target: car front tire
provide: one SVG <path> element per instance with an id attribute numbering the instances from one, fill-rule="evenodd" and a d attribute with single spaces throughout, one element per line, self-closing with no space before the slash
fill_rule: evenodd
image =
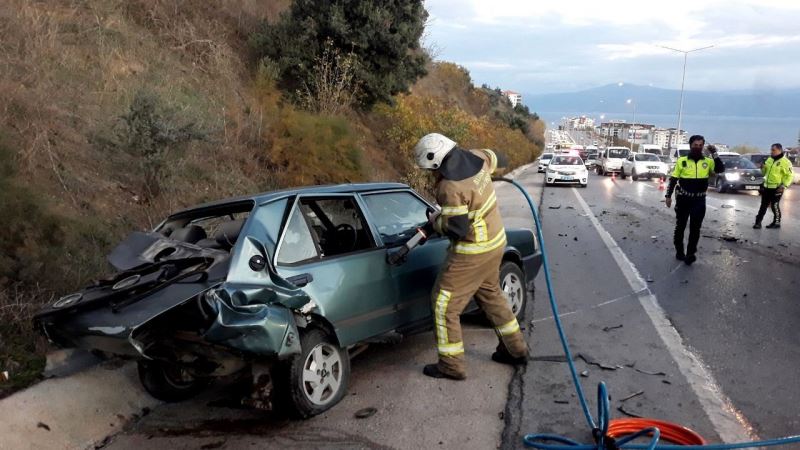
<path id="1" fill-rule="evenodd" d="M 328 333 L 318 328 L 312 328 L 301 333 L 301 353 L 292 357 L 280 366 L 275 377 L 277 401 L 292 417 L 303 419 L 317 415 L 329 409 L 338 403 L 347 392 L 350 378 L 350 362 L 348 352 L 337 345 Z"/>
<path id="2" fill-rule="evenodd" d="M 638 181 L 639 177 L 635 170 L 636 169 L 634 169 L 631 176 L 633 181 Z"/>
<path id="3" fill-rule="evenodd" d="M 620 175 L 622 179 L 626 179 L 626 174 L 624 170 L 624 166 L 620 171 Z"/>
<path id="4" fill-rule="evenodd" d="M 727 188 L 725 187 L 724 182 L 722 182 L 720 177 L 717 177 L 716 182 L 717 191 L 720 193 L 725 193 L 727 192 Z"/>
<path id="5" fill-rule="evenodd" d="M 519 321 L 524 320 L 524 313 L 528 295 L 524 271 L 514 262 L 510 261 L 506 261 L 501 264 L 500 271 L 500 287 L 512 311 Z"/>
<path id="6" fill-rule="evenodd" d="M 156 361 L 138 361 L 137 366 L 139 378 L 141 383 L 147 392 L 155 398 L 167 402 L 177 402 L 189 399 L 202 392 L 209 383 L 210 380 L 206 378 L 196 378 L 189 375 L 179 367 Z"/>

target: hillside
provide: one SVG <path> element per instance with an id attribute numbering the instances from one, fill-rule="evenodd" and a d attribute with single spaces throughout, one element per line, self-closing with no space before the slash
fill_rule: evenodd
<path id="1" fill-rule="evenodd" d="M 52 1 L 8 0 L 0 4 L 0 180 L 0 211 L 5 229 L 0 238 L 0 369 L 11 372 L 11 383 L 0 382 L 0 393 L 35 378 L 42 366 L 43 343 L 33 338 L 29 317 L 44 302 L 75 289 L 106 271 L 105 253 L 129 231 L 151 228 L 171 211 L 205 201 L 295 185 L 364 181 L 405 180 L 424 190 L 430 180 L 412 169 L 411 150 L 418 137 L 435 130 L 448 134 L 462 145 L 492 147 L 512 166 L 529 162 L 540 152 L 544 125 L 526 111 L 516 111 L 493 90 L 473 88 L 468 72 L 452 63 L 426 63 L 427 74 L 408 91 L 368 108 L 348 108 L 331 115 L 300 106 L 277 80 L 273 66 L 254 55 L 251 36 L 266 22 L 275 22 L 291 4 L 290 0 L 224 0 L 213 3 L 200 0 L 122 0 Z"/>

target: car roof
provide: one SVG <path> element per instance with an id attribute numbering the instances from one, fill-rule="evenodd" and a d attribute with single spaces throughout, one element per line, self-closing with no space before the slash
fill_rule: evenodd
<path id="1" fill-rule="evenodd" d="M 738 153 L 734 152 L 719 152 L 718 155 L 721 156 L 736 156 L 741 157 L 742 155 Z"/>
<path id="2" fill-rule="evenodd" d="M 355 184 L 321 185 L 291 188 L 218 200 L 191 207 L 171 214 L 170 217 L 182 215 L 188 212 L 201 210 L 230 204 L 241 203 L 250 201 L 256 204 L 262 204 L 277 199 L 297 195 L 320 194 L 322 195 L 331 194 L 367 193 L 387 190 L 410 189 L 408 185 L 400 183 L 358 183 Z"/>

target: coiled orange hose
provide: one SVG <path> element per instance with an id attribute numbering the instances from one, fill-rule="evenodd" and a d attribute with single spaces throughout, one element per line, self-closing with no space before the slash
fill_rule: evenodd
<path id="1" fill-rule="evenodd" d="M 610 420 L 607 435 L 615 439 L 636 433 L 644 429 L 656 427 L 661 431 L 661 439 L 679 445 L 706 445 L 705 439 L 693 430 L 680 425 L 665 421 L 645 418 L 627 418 L 625 419 L 614 419 Z"/>

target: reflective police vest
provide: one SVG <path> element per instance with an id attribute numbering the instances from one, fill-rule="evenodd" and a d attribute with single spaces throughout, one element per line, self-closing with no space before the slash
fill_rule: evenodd
<path id="1" fill-rule="evenodd" d="M 708 178 L 714 171 L 715 167 L 715 163 L 713 159 L 705 157 L 696 161 L 687 156 L 681 156 L 677 161 L 671 177 L 678 179 L 678 184 L 677 195 L 704 195 L 708 187 Z"/>

